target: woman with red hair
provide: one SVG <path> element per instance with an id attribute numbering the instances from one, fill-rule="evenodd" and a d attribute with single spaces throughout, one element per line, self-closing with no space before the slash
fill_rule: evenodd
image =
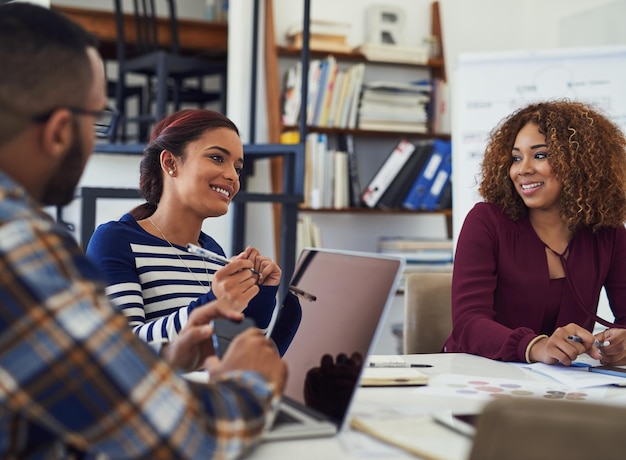
<path id="1" fill-rule="evenodd" d="M 217 112 L 203 109 L 179 110 L 156 125 L 144 152 L 140 167 L 140 190 L 146 202 L 125 215 L 118 221 L 105 223 L 97 228 L 88 245 L 87 254 L 99 263 L 110 282 L 107 292 L 113 302 L 126 316 L 134 332 L 147 343 L 169 341 L 178 334 L 193 309 L 216 298 L 227 299 L 233 307 L 232 319 L 241 319 L 244 315 L 253 319 L 259 329 L 267 328 L 273 315 L 282 272 L 277 264 L 251 246 L 233 257 L 231 263 L 224 265 L 187 252 L 186 245 L 191 243 L 223 256 L 225 251 L 214 239 L 201 230 L 205 219 L 226 214 L 230 203 L 240 188 L 239 176 L 244 166 L 243 148 L 237 128 L 230 119 Z M 296 317 L 289 321 L 290 330 L 284 331 L 277 325 L 276 334 L 285 334 L 275 340 L 281 354 L 285 351 L 299 323 L 299 303 L 290 294 L 285 301 L 296 305 Z"/>

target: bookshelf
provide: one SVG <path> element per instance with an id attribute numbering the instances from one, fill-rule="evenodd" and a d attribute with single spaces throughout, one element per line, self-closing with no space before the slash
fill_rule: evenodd
<path id="1" fill-rule="evenodd" d="M 396 219 L 403 227 L 409 222 L 426 221 L 441 220 L 443 225 L 435 225 L 440 238 L 452 238 L 452 209 L 432 211 L 413 211 L 401 209 L 384 210 L 379 208 L 353 207 L 338 209 L 326 207 L 313 209 L 300 205 L 298 213 L 310 215 L 315 221 L 322 222 L 324 233 L 328 228 L 332 232 L 360 232 L 364 226 L 379 228 L 381 220 L 389 222 L 389 233 L 394 234 Z M 401 138 L 405 138 L 413 142 L 438 138 L 450 141 L 450 134 L 433 132 L 429 121 L 429 130 L 425 133 L 372 130 L 353 128 L 321 127 L 308 125 L 304 126 L 304 133 L 322 133 L 327 135 L 332 146 L 336 146 L 342 136 L 352 136 L 359 156 L 359 173 L 362 190 L 380 166 L 387 154 Z M 440 56 L 430 59 L 423 64 L 410 64 L 394 62 L 380 62 L 367 59 L 364 54 L 357 51 L 347 52 L 329 52 L 309 50 L 310 59 L 322 59 L 331 54 L 342 67 L 359 63 L 365 64 L 368 73 L 363 80 L 383 79 L 387 73 L 404 73 L 406 81 L 422 79 L 446 79 L 439 9 L 439 4 L 435 0 L 430 7 L 431 35 L 436 36 L 439 42 Z M 272 98 L 272 108 L 268 108 L 269 138 L 275 142 L 279 141 L 281 134 L 287 131 L 302 131 L 300 125 L 285 125 L 281 124 L 282 104 L 283 78 L 287 65 L 292 64 L 302 57 L 300 48 L 277 45 L 272 33 L 271 42 L 266 41 L 266 66 L 270 65 L 275 69 L 266 81 L 268 98 Z M 375 251 L 376 247 L 371 247 L 371 237 L 368 242 L 347 249 Z M 271 165 L 272 177 L 282 178 L 280 162 Z M 332 247 L 342 245 L 344 240 L 342 236 L 337 243 L 323 239 L 324 246 Z M 273 190 L 280 190 L 280 181 L 276 179 L 273 183 Z M 368 221 L 379 221 L 374 225 L 370 225 Z M 281 242 L 276 238 L 277 248 Z M 399 233 L 401 229 L 396 229 L 395 234 Z"/>

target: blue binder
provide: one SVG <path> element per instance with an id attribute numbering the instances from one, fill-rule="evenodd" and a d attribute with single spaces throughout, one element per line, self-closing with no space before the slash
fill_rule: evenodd
<path id="1" fill-rule="evenodd" d="M 421 209 L 422 203 L 426 196 L 430 191 L 433 183 L 442 164 L 445 158 L 451 155 L 451 141 L 447 141 L 435 139 L 432 152 L 428 160 L 417 178 L 414 182 L 409 192 L 403 201 L 402 206 L 407 209 L 416 210 Z"/>
<path id="2" fill-rule="evenodd" d="M 431 211 L 437 209 L 440 198 L 447 184 L 450 180 L 452 165 L 452 157 L 451 152 L 443 155 L 443 159 L 432 183 L 429 192 L 425 195 L 419 209 Z"/>

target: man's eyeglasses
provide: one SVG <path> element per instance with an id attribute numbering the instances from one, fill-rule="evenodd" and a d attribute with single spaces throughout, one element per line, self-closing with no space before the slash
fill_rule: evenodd
<path id="1" fill-rule="evenodd" d="M 73 114 L 78 115 L 85 115 L 95 117 L 94 130 L 96 137 L 105 138 L 109 136 L 117 123 L 118 113 L 110 107 L 100 111 L 89 110 L 75 107 L 64 107 Z M 33 121 L 38 123 L 47 121 L 58 108 L 57 108 L 43 114 L 37 115 L 32 118 Z"/>

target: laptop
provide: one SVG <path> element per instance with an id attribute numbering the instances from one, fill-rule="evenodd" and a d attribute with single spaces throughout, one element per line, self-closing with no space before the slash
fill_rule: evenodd
<path id="1" fill-rule="evenodd" d="M 291 280 L 290 291 L 299 293 L 302 315 L 300 326 L 283 358 L 288 365 L 288 379 L 279 410 L 273 423 L 262 436 L 263 440 L 278 440 L 330 436 L 337 434 L 348 424 L 348 413 L 361 377 L 363 365 L 371 351 L 382 329 L 385 317 L 394 297 L 405 263 L 401 258 L 383 254 L 314 248 L 305 248 L 300 255 Z M 335 365 L 340 354 L 345 363 L 334 368 L 320 367 L 323 355 L 330 355 Z M 351 359 L 354 353 L 360 354 L 362 361 L 355 364 Z"/>

